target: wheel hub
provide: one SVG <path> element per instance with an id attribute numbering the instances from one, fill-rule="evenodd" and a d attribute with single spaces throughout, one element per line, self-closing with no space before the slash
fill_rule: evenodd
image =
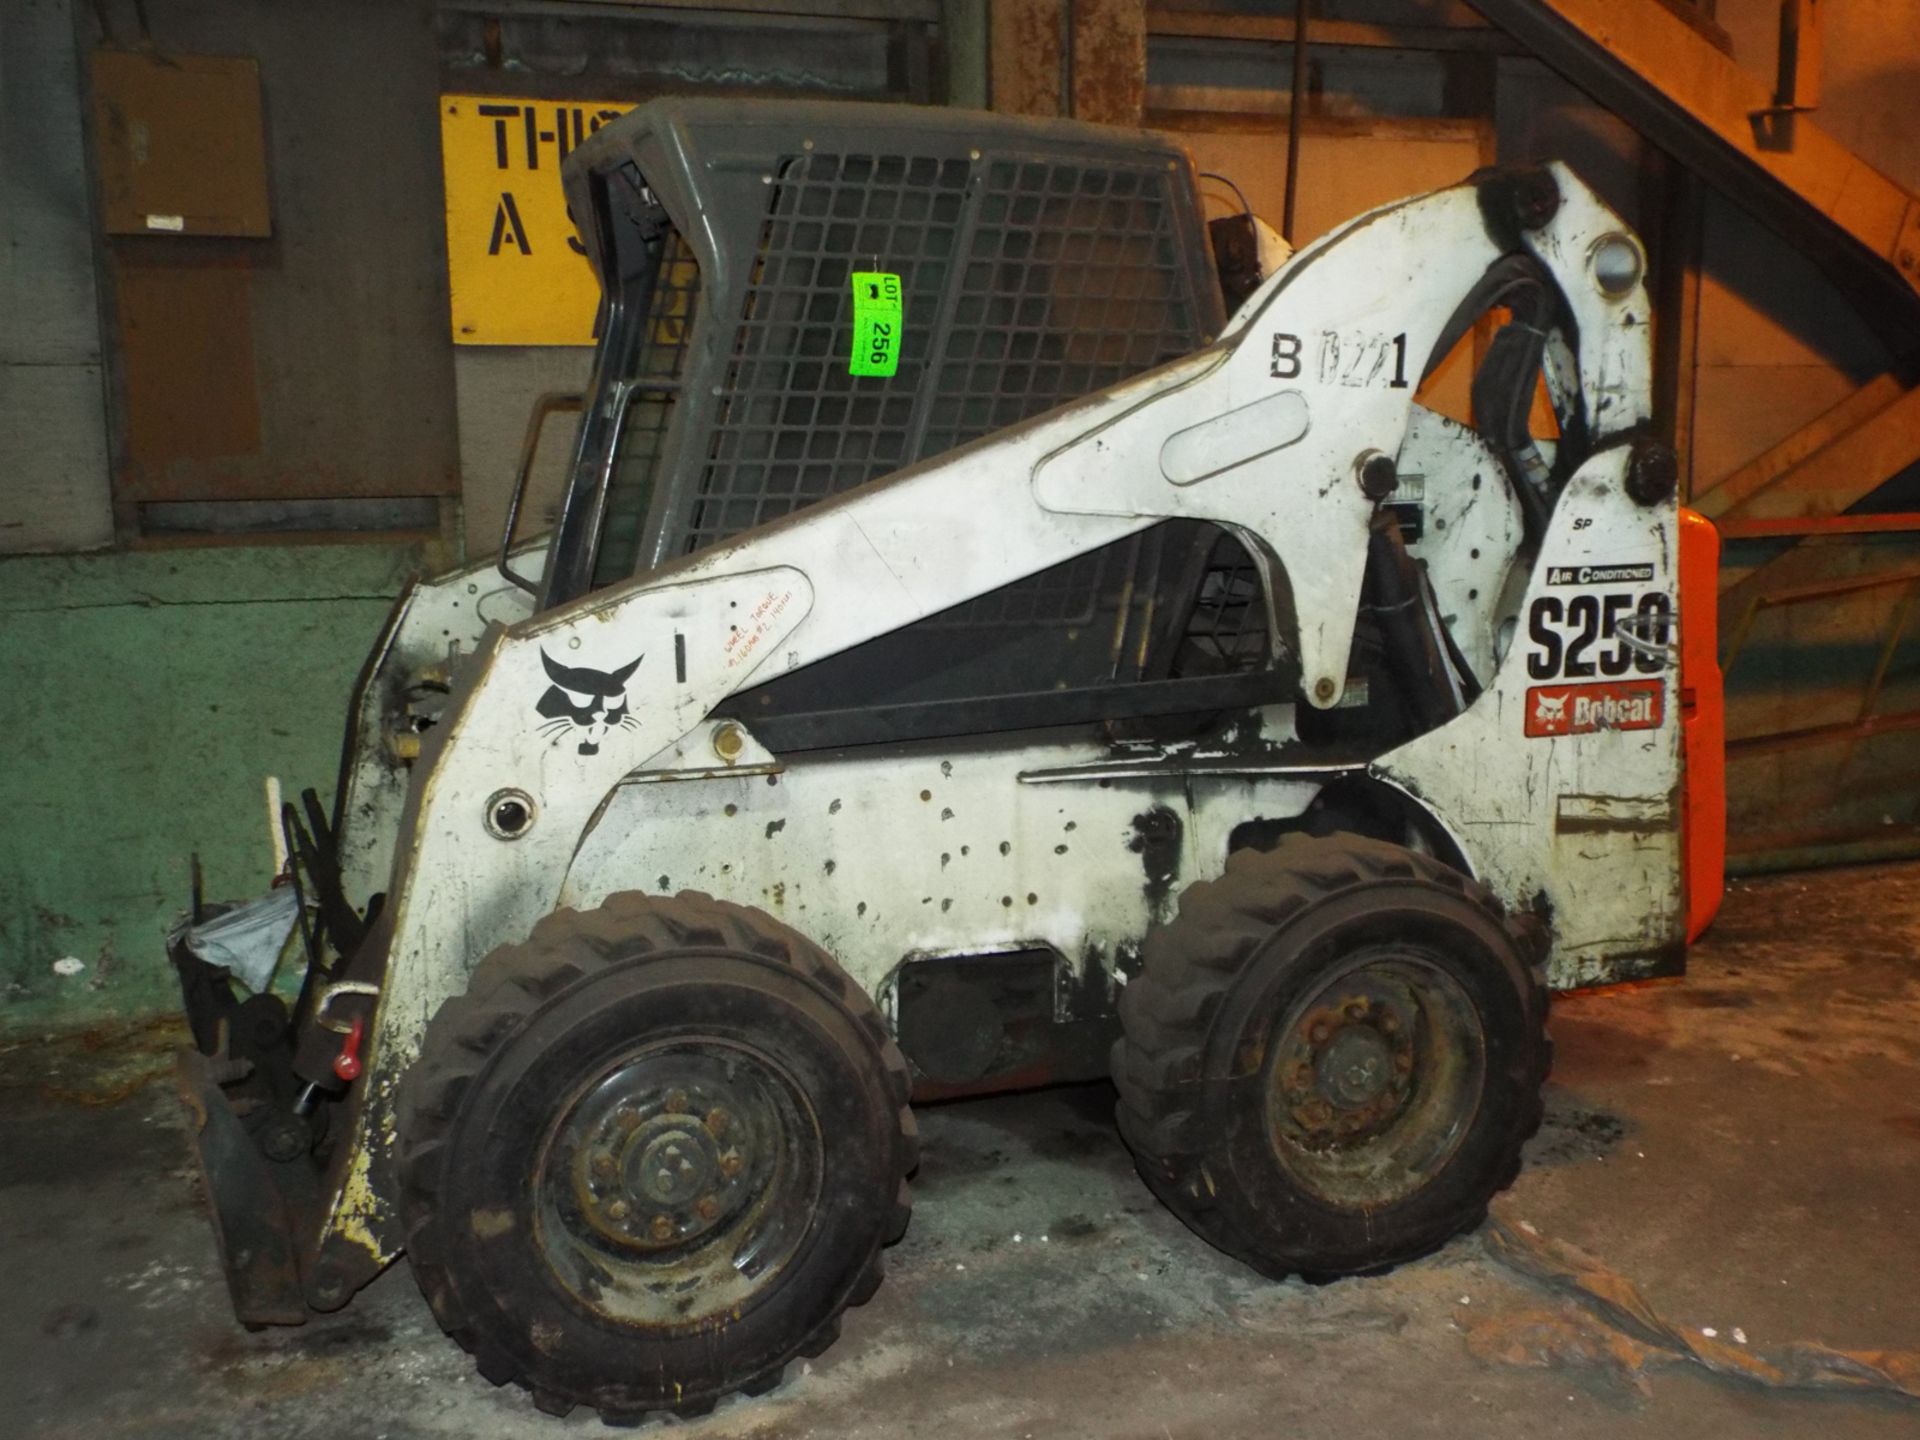
<path id="1" fill-rule="evenodd" d="M 1320 1053 L 1316 1066 L 1316 1078 L 1319 1089 L 1341 1107 L 1351 1110 L 1369 1106 L 1389 1084 L 1393 1072 L 1391 1050 L 1384 1038 L 1372 1028 L 1356 1026 L 1343 1029 Z"/>
<path id="2" fill-rule="evenodd" d="M 1369 1138 L 1389 1127 L 1409 1102 L 1414 1061 L 1413 1018 L 1391 999 L 1357 989 L 1307 1012 L 1290 1031 L 1278 1073 L 1285 1109 L 1301 1141 L 1314 1149 L 1344 1146 Z"/>
<path id="3" fill-rule="evenodd" d="M 685 1246 L 726 1225 L 751 1204 L 765 1187 L 774 1149 L 761 1140 L 775 1123 L 762 1096 L 717 1075 L 683 1078 L 658 1074 L 658 1067 L 634 1067 L 604 1084 L 588 1106 L 570 1161 L 580 1216 L 592 1231 L 628 1250 L 659 1251 Z"/>

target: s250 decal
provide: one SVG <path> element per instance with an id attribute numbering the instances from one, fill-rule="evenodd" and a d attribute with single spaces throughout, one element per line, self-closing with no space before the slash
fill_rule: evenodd
<path id="1" fill-rule="evenodd" d="M 1660 673 L 1668 664 L 1661 654 L 1647 647 L 1665 647 L 1671 626 L 1671 600 L 1665 592 L 1653 591 L 1638 595 L 1630 591 L 1585 591 L 1567 596 L 1547 594 L 1536 597 L 1527 611 L 1527 671 L 1532 680 L 1574 680 Z M 1622 635 L 1642 643 L 1636 646 Z"/>

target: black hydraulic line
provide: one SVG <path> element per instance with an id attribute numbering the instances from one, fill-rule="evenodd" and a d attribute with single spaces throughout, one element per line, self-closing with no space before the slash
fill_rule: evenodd
<path id="1" fill-rule="evenodd" d="M 1398 517 L 1383 506 L 1373 518 L 1366 566 L 1368 595 L 1375 611 L 1395 672 L 1404 679 L 1406 699 L 1416 721 L 1416 733 L 1425 733 L 1453 718 L 1463 706 L 1445 667 L 1446 663 L 1427 618 L 1422 577 L 1404 548 Z"/>

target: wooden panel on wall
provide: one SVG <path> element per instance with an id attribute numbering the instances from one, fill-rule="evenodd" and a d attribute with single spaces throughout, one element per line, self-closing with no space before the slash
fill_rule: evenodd
<path id="1" fill-rule="evenodd" d="M 204 0 L 192 6 L 152 7 L 153 40 L 162 54 L 254 54 L 269 120 L 265 134 L 273 230 L 265 239 L 182 233 L 108 237 L 122 376 L 116 392 L 119 502 L 363 500 L 453 495 L 459 484 L 436 108 L 438 63 L 431 7 L 419 0 L 375 6 L 341 0 L 287 6 L 249 0 Z"/>
<path id="2" fill-rule="evenodd" d="M 250 266 L 239 256 L 182 253 L 161 242 L 125 248 L 114 256 L 126 425 L 127 465 L 120 491 L 124 499 L 174 499 L 178 464 L 251 456 L 261 449 L 261 421 L 254 362 Z"/>
<path id="3" fill-rule="evenodd" d="M 254 59 L 154 53 L 96 49 L 91 62 L 103 227 L 110 234 L 170 233 L 262 237 L 271 233 L 259 65 Z"/>

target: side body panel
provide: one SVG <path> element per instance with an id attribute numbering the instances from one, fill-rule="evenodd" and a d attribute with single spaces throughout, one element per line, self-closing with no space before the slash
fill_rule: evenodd
<path id="1" fill-rule="evenodd" d="M 1375 767 L 1442 817 L 1483 879 L 1509 907 L 1540 910 L 1550 921 L 1554 942 L 1549 977 L 1557 989 L 1669 972 L 1682 960 L 1684 902 L 1680 885 L 1680 726 L 1678 677 L 1667 647 L 1677 576 L 1674 502 L 1637 506 L 1623 491 L 1628 449 L 1620 446 L 1590 460 L 1562 494 L 1523 598 L 1515 635 L 1491 684 L 1463 716 L 1380 758 Z M 1641 649 L 1611 628 L 1624 622 L 1630 637 L 1647 632 Z"/>

